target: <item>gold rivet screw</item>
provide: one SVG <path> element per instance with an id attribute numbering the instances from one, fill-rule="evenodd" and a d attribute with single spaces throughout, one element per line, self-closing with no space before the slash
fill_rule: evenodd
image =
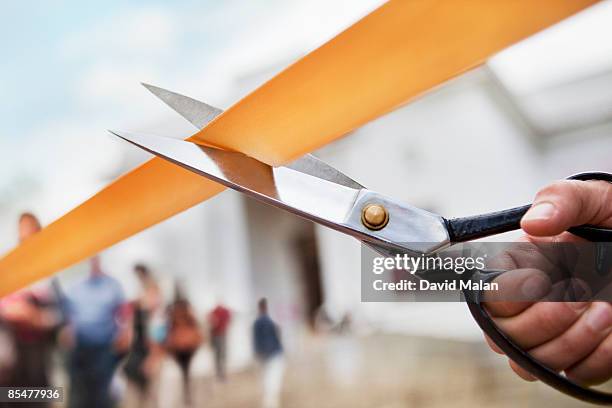
<path id="1" fill-rule="evenodd" d="M 377 204 L 368 204 L 363 208 L 362 213 L 361 220 L 364 226 L 372 230 L 379 230 L 385 227 L 389 220 L 389 216 L 387 211 L 383 205 Z"/>

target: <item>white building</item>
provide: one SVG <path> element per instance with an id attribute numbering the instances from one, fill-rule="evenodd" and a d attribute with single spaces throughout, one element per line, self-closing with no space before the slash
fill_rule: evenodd
<path id="1" fill-rule="evenodd" d="M 529 202 L 540 186 L 576 172 L 593 169 L 612 172 L 612 59 L 600 55 L 612 55 L 609 44 L 600 44 L 609 30 L 598 16 L 609 16 L 612 9 L 609 2 L 505 52 L 484 67 L 468 73 L 404 107 L 361 128 L 314 153 L 368 187 L 446 216 L 459 216 L 497 210 Z M 283 327 L 288 347 L 298 347 L 305 324 L 321 304 L 336 321 L 349 312 L 358 326 L 372 330 L 399 331 L 414 334 L 472 339 L 481 338 L 464 305 L 454 303 L 436 304 L 414 303 L 361 303 L 360 298 L 360 243 L 339 233 L 309 223 L 287 213 L 250 200 L 236 192 L 228 191 L 107 250 L 103 256 L 105 266 L 124 283 L 130 296 L 136 292 L 136 283 L 130 271 L 135 262 L 145 262 L 153 268 L 169 297 L 175 280 L 180 280 L 201 318 L 218 301 L 223 301 L 237 313 L 232 335 L 232 359 L 236 365 L 249 360 L 250 353 L 249 332 L 258 297 L 269 297 L 272 313 Z M 247 72 L 234 76 L 230 90 L 224 94 L 225 102 L 235 101 L 295 58 L 298 54 L 284 51 L 252 59 Z M 179 115 L 171 116 L 160 102 L 158 109 L 162 118 L 138 129 L 181 138 L 194 131 Z M 99 186 L 148 157 L 131 146 L 118 144 L 121 158 Z M 205 88 L 183 91 L 193 97 L 209 102 Z M 67 281 L 86 270 L 82 264 L 62 274 Z M 8 212 L 15 214 L 23 203 L 17 202 Z M 172 84 L 162 83 L 158 85 L 172 88 Z"/>

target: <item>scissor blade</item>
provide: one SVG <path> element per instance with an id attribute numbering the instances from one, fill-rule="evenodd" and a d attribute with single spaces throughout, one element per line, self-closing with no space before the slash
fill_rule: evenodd
<path id="1" fill-rule="evenodd" d="M 364 188 L 361 184 L 357 182 L 335 168 L 321 160 L 311 154 L 307 154 L 286 165 L 289 168 L 316 177 L 357 190 Z"/>
<path id="2" fill-rule="evenodd" d="M 174 139 L 128 132 L 110 131 L 115 135 L 151 153 L 161 157 L 200 175 L 260 200 L 300 215 L 306 218 L 337 229 L 343 229 L 342 224 L 352 208 L 360 190 L 344 186 L 285 167 L 273 167 L 237 152 L 231 152 L 198 145 L 194 143 Z"/>
<path id="3" fill-rule="evenodd" d="M 222 110 L 205 103 L 184 95 L 155 86 L 148 84 L 142 83 L 146 88 L 163 102 L 199 129 L 203 128 L 215 117 L 222 113 Z M 295 170 L 339 184 L 356 189 L 361 189 L 363 186 L 331 166 L 312 155 L 307 154 L 294 161 L 286 166 Z"/>
<path id="4" fill-rule="evenodd" d="M 203 128 L 217 116 L 223 112 L 222 110 L 200 101 L 150 84 L 142 83 L 142 85 L 171 108 L 199 129 Z"/>

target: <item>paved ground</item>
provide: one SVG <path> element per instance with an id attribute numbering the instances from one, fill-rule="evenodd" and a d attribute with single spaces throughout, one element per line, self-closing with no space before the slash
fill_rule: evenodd
<path id="1" fill-rule="evenodd" d="M 375 335 L 357 339 L 353 338 L 329 336 L 314 337 L 306 342 L 302 351 L 288 358 L 281 406 L 290 408 L 315 407 L 389 408 L 410 407 L 472 407 L 476 406 L 499 407 L 574 407 L 587 406 L 565 397 L 543 385 L 522 382 L 513 375 L 502 358 L 490 353 L 482 343 L 467 343 L 389 335 Z M 231 374 L 226 383 L 218 383 L 210 378 L 195 378 L 195 407 L 259 407 L 258 372 L 254 366 L 240 372 Z M 181 406 L 177 379 L 166 375 L 160 396 L 160 406 Z"/>

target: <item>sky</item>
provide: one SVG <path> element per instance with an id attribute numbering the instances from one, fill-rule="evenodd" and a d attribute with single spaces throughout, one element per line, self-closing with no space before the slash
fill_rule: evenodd
<path id="1" fill-rule="evenodd" d="M 235 80 L 258 69 L 267 69 L 269 64 L 287 63 L 321 44 L 380 4 L 381 0 L 305 1 L 268 0 L 248 1 L 137 1 L 125 2 L 113 0 L 100 3 L 60 0 L 7 2 L 0 17 L 0 47 L 4 59 L 0 67 L 0 93 L 4 98 L 0 111 L 3 127 L 0 131 L 0 225 L 24 209 L 35 210 L 47 224 L 91 195 L 115 177 L 124 164 L 126 146 L 108 135 L 106 128 L 142 130 L 158 123 L 177 120 L 176 116 L 161 104 L 141 86 L 139 82 L 147 82 L 195 96 L 221 107 L 226 107 L 236 101 Z M 0 250 L 10 244 L 0 238 Z M 183 132 L 191 132 L 189 125 L 184 125 Z"/>

